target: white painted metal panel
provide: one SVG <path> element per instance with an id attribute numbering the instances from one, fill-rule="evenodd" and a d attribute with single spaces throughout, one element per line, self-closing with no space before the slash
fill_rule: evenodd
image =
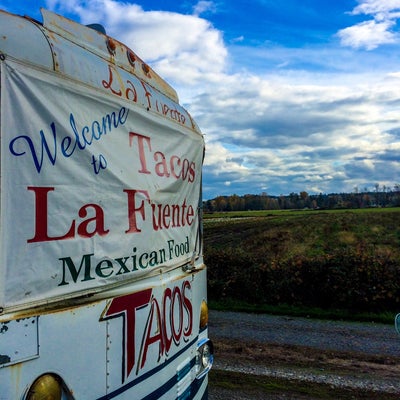
<path id="1" fill-rule="evenodd" d="M 23 318 L 0 323 L 0 368 L 38 357 L 39 353 L 38 324 L 40 317 L 32 317 L 28 318 Z"/>
<path id="2" fill-rule="evenodd" d="M 42 66 L 49 69 L 53 69 L 53 59 L 50 46 L 45 36 L 38 26 L 31 21 L 5 12 L 0 9 L 0 55 L 12 56 L 16 59 Z"/>

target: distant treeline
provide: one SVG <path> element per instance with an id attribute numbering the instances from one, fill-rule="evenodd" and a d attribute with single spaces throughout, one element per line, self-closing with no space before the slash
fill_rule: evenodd
<path id="1" fill-rule="evenodd" d="M 273 196 L 263 193 L 258 195 L 250 194 L 239 196 L 234 194 L 229 196 L 220 196 L 203 202 L 203 209 L 207 212 L 230 211 L 264 210 L 303 209 L 343 209 L 379 207 L 400 207 L 400 185 L 395 185 L 393 189 L 360 192 L 356 191 L 353 193 L 339 193 L 311 195 L 304 191 L 297 193 L 290 193 L 289 195 Z"/>

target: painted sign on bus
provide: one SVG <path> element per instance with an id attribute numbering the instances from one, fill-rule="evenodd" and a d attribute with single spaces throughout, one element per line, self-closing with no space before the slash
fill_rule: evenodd
<path id="1" fill-rule="evenodd" d="M 42 9 L 43 22 L 0 12 L 1 136 L 1 192 L 0 215 L 1 226 L 0 281 L 0 398 L 33 400 L 38 398 L 71 399 L 131 399 L 133 392 L 136 399 L 201 399 L 207 397 L 207 373 L 212 366 L 213 348 L 207 329 L 206 267 L 202 259 L 201 181 L 204 146 L 203 136 L 188 112 L 180 105 L 175 91 L 130 49 L 104 33 Z"/>

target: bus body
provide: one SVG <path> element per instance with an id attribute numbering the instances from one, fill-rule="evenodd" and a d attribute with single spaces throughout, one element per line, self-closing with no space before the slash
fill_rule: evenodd
<path id="1" fill-rule="evenodd" d="M 130 49 L 97 26 L 84 26 L 43 9 L 43 22 L 0 11 L 1 116 L 0 281 L 0 400 L 75 399 L 207 399 L 207 374 L 213 362 L 213 347 L 207 332 L 206 268 L 202 256 L 201 171 L 204 153 L 203 136 L 187 111 L 180 105 L 175 91 Z"/>

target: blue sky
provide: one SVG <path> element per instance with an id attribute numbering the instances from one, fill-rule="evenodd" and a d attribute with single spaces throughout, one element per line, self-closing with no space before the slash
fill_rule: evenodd
<path id="1" fill-rule="evenodd" d="M 391 188 L 400 181 L 400 0 L 339 0 L 331 1 L 309 0 L 225 0 L 207 1 L 171 0 L 163 1 L 73 0 L 68 1 L 50 0 L 37 1 L 0 0 L 0 8 L 19 14 L 25 14 L 40 20 L 39 8 L 44 7 L 83 23 L 101 22 L 110 35 L 125 43 L 177 89 L 181 102 L 194 117 L 205 135 L 207 150 L 204 168 L 204 198 L 209 199 L 219 195 L 268 193 L 274 195 L 305 191 L 311 194 L 339 192 L 379 188 Z"/>

